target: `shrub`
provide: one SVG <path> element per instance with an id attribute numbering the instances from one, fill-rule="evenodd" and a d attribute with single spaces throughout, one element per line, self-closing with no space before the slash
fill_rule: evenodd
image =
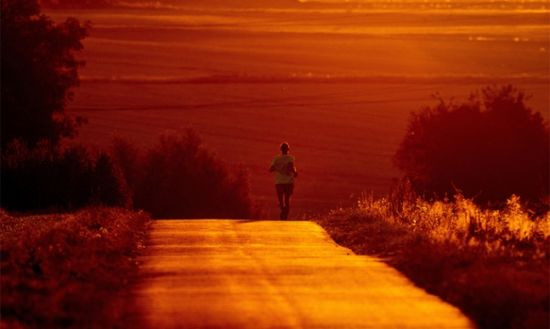
<path id="1" fill-rule="evenodd" d="M 134 207 L 150 212 L 155 218 L 250 218 L 255 216 L 255 211 L 249 195 L 248 181 L 245 170 L 241 168 L 231 169 L 223 162 L 217 158 L 203 146 L 199 136 L 191 130 L 187 130 L 184 134 L 161 136 L 157 145 L 142 154 L 129 143 L 119 140 L 115 141 L 113 153 L 128 182 L 133 189 Z"/>
<path id="2" fill-rule="evenodd" d="M 407 193 L 396 203 L 399 193 L 395 193 L 389 198 L 376 198 L 369 196 L 362 198 L 355 207 L 335 210 L 324 217 L 316 219 L 326 229 L 336 242 L 350 248 L 356 253 L 376 255 L 395 267 L 422 288 L 457 306 L 475 321 L 481 328 L 524 329 L 549 328 L 548 307 L 550 299 L 548 268 L 550 257 L 548 246 L 550 242 L 550 213 L 534 217 L 531 212 L 522 207 L 518 197 L 511 196 L 502 210 L 488 210 L 480 208 L 470 200 L 458 195 L 454 201 L 443 201 L 429 202 Z"/>
<path id="3" fill-rule="evenodd" d="M 111 151 L 112 156 L 132 194 L 136 187 L 138 176 L 140 170 L 139 165 L 140 167 L 141 157 L 140 150 L 133 144 L 124 139 L 116 137 L 113 141 Z"/>
<path id="4" fill-rule="evenodd" d="M 15 140 L 3 152 L 1 162 L 1 195 L 0 204 L 2 208 L 12 211 L 27 211 L 66 210 L 77 209 L 92 204 L 101 204 L 111 206 L 125 206 L 129 204 L 129 194 L 124 181 L 111 160 L 109 155 L 103 152 L 93 155 L 89 150 L 82 146 L 74 146 L 64 149 L 44 141 L 32 149 L 27 148 L 25 144 Z"/>
<path id="5" fill-rule="evenodd" d="M 132 282 L 137 269 L 136 257 L 140 249 L 144 246 L 149 219 L 145 214 L 120 209 L 106 208 L 89 208 L 76 213 L 34 216 L 26 217 L 13 217 L 0 210 L 0 270 L 2 274 L 0 278 L 2 296 L 1 311 L 2 327 L 10 328 L 112 328 L 121 323 L 125 300 L 117 297 L 117 293 L 128 287 Z"/>
<path id="6" fill-rule="evenodd" d="M 40 142 L 33 150 L 17 140 L 9 144 L 2 154 L 1 181 L 1 207 L 11 211 L 49 211 L 74 210 L 90 205 L 123 206 L 146 210 L 158 218 L 176 217 L 181 218 L 257 218 L 258 212 L 250 199 L 247 173 L 243 167 L 231 168 L 206 149 L 197 134 L 192 131 L 180 135 L 162 136 L 156 146 L 144 152 L 122 139 L 115 140 L 111 152 L 93 152 L 82 146 L 73 146 L 63 149 L 48 142 Z"/>
<path id="7" fill-rule="evenodd" d="M 410 181 L 415 191 L 428 198 L 435 197 L 440 199 L 447 195 L 451 196 L 458 192 L 481 203 L 496 203 L 503 204 L 508 197 L 514 193 L 524 200 L 534 202 L 549 195 L 549 164 L 550 154 L 548 125 L 539 113 L 534 113 L 525 103 L 525 94 L 511 86 L 500 87 L 488 87 L 483 89 L 481 95 L 474 93 L 466 103 L 458 104 L 442 100 L 434 107 L 427 107 L 421 112 L 412 114 L 406 135 L 395 154 L 394 161 Z"/>

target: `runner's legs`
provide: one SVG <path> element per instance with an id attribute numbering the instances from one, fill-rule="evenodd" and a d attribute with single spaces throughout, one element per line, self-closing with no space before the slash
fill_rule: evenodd
<path id="1" fill-rule="evenodd" d="M 290 199 L 293 192 L 293 184 L 276 184 L 276 189 L 279 206 L 281 210 L 280 217 L 280 219 L 287 219 L 288 217 L 289 210 L 290 206 Z"/>

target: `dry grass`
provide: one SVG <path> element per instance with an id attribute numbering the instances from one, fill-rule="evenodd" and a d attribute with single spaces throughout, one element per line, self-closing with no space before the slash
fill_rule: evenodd
<path id="1" fill-rule="evenodd" d="M 1 327 L 14 328 L 49 328 L 72 327 L 102 328 L 115 327 L 117 320 L 122 314 L 124 301 L 116 294 L 130 284 L 137 267 L 136 258 L 138 252 L 144 245 L 149 221 L 149 217 L 143 213 L 111 208 L 90 208 L 76 213 L 19 217 L 10 216 L 4 212 L 0 212 L 1 264 L 1 288 L 2 292 L 1 313 Z"/>
<path id="2" fill-rule="evenodd" d="M 549 282 L 548 268 L 549 264 L 550 220 L 549 213 L 533 219 L 533 214 L 521 207 L 518 197 L 511 197 L 503 210 L 483 210 L 470 201 L 459 197 L 454 202 L 442 201 L 431 203 L 415 198 L 383 198 L 363 197 L 354 208 L 334 210 L 319 221 L 337 242 L 352 249 L 357 253 L 378 255 L 402 272 L 418 285 L 459 307 L 482 328 L 548 328 Z"/>

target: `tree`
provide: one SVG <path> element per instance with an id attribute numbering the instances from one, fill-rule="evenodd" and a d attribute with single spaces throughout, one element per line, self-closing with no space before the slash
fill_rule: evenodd
<path id="1" fill-rule="evenodd" d="M 129 179 L 128 185 L 134 187 L 134 207 L 150 212 L 154 218 L 252 218 L 256 216 L 256 210 L 250 197 L 249 192 L 248 178 L 244 170 L 234 170 L 218 158 L 203 145 L 198 135 L 191 129 L 182 134 L 161 136 L 159 142 L 141 156 L 136 154 L 131 144 L 118 142 L 114 156 L 123 172 L 123 176 Z M 138 170 L 133 173 L 127 171 Z"/>
<path id="2" fill-rule="evenodd" d="M 466 103 L 458 104 L 441 100 L 435 107 L 427 107 L 418 113 L 412 113 L 406 134 L 394 157 L 395 164 L 403 171 L 415 190 L 425 196 L 439 198 L 459 192 L 481 203 L 499 203 L 514 193 L 527 200 L 534 201 L 549 194 L 549 135 L 548 124 L 539 113 L 534 113 L 525 103 L 526 95 L 512 86 L 484 88 L 481 93 L 472 94 Z"/>
<path id="3" fill-rule="evenodd" d="M 92 190 L 92 202 L 109 206 L 131 206 L 130 193 L 126 182 L 120 171 L 116 168 L 112 157 L 108 153 L 100 152 L 95 162 L 93 172 L 94 184 Z"/>
<path id="4" fill-rule="evenodd" d="M 129 206 L 131 200 L 127 185 L 119 170 L 115 165 L 113 158 L 104 152 L 93 152 L 84 146 L 78 145 L 67 147 L 52 144 L 43 140 L 31 149 L 24 143 L 15 140 L 4 148 L 1 157 L 0 174 L 1 178 L 0 191 L 0 208 L 12 211 L 74 210 L 92 204 L 99 204 L 109 206 Z"/>
<path id="5" fill-rule="evenodd" d="M 55 143 L 61 138 L 73 136 L 78 126 L 85 121 L 81 118 L 71 118 L 64 111 L 66 103 L 72 96 L 70 88 L 78 85 L 78 68 L 84 64 L 75 58 L 75 53 L 83 48 L 81 41 L 87 34 L 87 29 L 74 18 L 69 18 L 63 23 L 57 24 L 41 13 L 36 0 L 2 0 L 1 7 L 2 11 L 1 84 L 1 140 L 3 148 L 11 141 L 17 138 L 32 146 L 42 139 Z"/>

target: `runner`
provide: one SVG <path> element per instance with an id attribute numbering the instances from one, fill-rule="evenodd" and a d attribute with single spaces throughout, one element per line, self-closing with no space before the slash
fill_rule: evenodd
<path id="1" fill-rule="evenodd" d="M 290 149 L 289 144 L 284 142 L 280 145 L 281 155 L 276 156 L 273 160 L 269 169 L 269 171 L 275 173 L 275 184 L 280 210 L 280 220 L 286 220 L 288 217 L 290 205 L 290 200 L 294 187 L 294 179 L 298 176 L 295 165 L 295 158 L 288 154 Z"/>

